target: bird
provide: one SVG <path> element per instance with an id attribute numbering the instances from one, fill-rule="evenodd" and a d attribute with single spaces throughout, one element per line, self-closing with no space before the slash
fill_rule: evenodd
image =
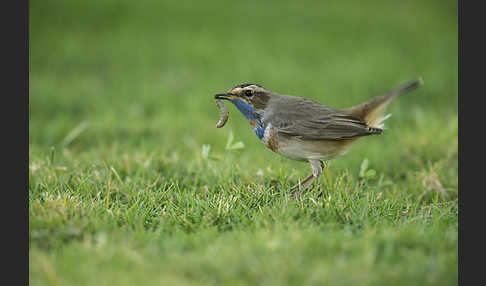
<path id="1" fill-rule="evenodd" d="M 248 121 L 254 133 L 264 145 L 272 151 L 289 159 L 309 163 L 313 171 L 289 190 L 296 198 L 320 176 L 328 161 L 346 153 L 354 142 L 365 136 L 382 134 L 384 129 L 384 122 L 391 114 L 384 115 L 385 108 L 399 95 L 416 88 L 424 82 L 421 77 L 383 95 L 375 97 L 363 103 L 344 109 L 336 109 L 307 98 L 280 94 L 254 83 L 246 83 L 237 85 L 226 92 L 214 95 L 216 100 L 226 100 L 231 102 L 244 116 Z"/>

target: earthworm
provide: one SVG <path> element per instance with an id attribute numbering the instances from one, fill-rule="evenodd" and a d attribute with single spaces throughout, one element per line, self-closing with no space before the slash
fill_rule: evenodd
<path id="1" fill-rule="evenodd" d="M 223 127 L 226 123 L 228 119 L 229 115 L 228 109 L 227 108 L 225 104 L 221 100 L 217 99 L 215 99 L 218 108 L 221 116 L 219 121 L 217 122 L 216 127 L 219 128 Z"/>

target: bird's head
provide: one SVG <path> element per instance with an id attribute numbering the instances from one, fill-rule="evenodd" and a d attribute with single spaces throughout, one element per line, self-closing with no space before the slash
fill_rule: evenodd
<path id="1" fill-rule="evenodd" d="M 255 84 L 241 84 L 232 88 L 225 93 L 215 95 L 215 98 L 225 100 L 231 101 L 240 111 L 246 118 L 250 120 L 257 120 L 264 110 L 268 101 L 273 93 L 262 86 Z"/>

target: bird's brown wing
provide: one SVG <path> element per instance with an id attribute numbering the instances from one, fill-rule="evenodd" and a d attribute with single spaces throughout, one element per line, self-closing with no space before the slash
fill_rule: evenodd
<path id="1" fill-rule="evenodd" d="M 381 133 L 381 129 L 370 127 L 362 120 L 357 117 L 350 115 L 338 110 L 331 108 L 309 99 L 283 95 L 270 102 L 267 110 L 270 112 L 265 112 L 265 121 L 271 123 L 272 126 L 276 128 L 279 135 L 296 137 L 305 140 L 336 140 L 345 139 L 374 134 Z"/>

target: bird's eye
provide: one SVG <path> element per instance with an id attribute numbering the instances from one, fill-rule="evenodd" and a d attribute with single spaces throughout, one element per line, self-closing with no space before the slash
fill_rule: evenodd
<path id="1" fill-rule="evenodd" d="M 245 90 L 245 95 L 249 97 L 253 95 L 254 93 L 254 91 L 252 90 Z"/>

